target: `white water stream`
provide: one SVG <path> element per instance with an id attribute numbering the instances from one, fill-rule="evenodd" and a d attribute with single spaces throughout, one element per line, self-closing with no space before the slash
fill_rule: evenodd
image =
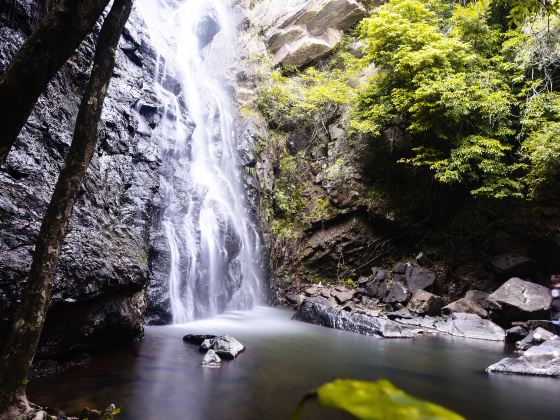
<path id="1" fill-rule="evenodd" d="M 145 23 L 150 41 L 157 54 L 157 79 L 156 92 L 159 103 L 163 105 L 162 119 L 153 136 L 158 138 L 162 159 L 161 189 L 165 207 L 163 224 L 171 255 L 169 278 L 169 299 L 174 323 L 182 323 L 196 319 L 210 317 L 228 310 L 250 309 L 257 303 L 261 294 L 259 259 L 261 253 L 259 238 L 247 208 L 245 195 L 240 177 L 240 169 L 234 126 L 236 111 L 228 84 L 232 70 L 235 66 L 234 47 L 236 32 L 228 0 L 141 0 L 136 4 Z"/>

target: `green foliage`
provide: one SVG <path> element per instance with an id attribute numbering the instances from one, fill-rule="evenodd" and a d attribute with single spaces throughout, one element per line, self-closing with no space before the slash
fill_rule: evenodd
<path id="1" fill-rule="evenodd" d="M 392 385 L 389 381 L 383 380 L 375 382 L 368 382 L 348 380 L 336 380 L 322 386 L 304 399 L 292 416 L 293 420 L 298 419 L 305 402 L 312 400 L 327 409 L 342 410 L 361 420 L 390 420 L 407 419 L 412 420 L 416 419 L 445 420 L 461 420 L 463 417 L 447 409 L 432 403 L 418 400 Z"/>
<path id="2" fill-rule="evenodd" d="M 560 18 L 556 17 L 560 0 L 475 0 L 462 2 L 443 0 L 391 0 L 373 10 L 373 14 L 360 23 L 356 35 L 366 46 L 366 57 L 356 58 L 347 52 L 351 40 L 348 36 L 335 54 L 319 68 L 312 67 L 300 72 L 292 68 L 275 72 L 270 84 L 260 91 L 259 108 L 271 122 L 284 129 L 312 124 L 323 125 L 340 113 L 349 132 L 368 136 L 376 141 L 384 141 L 386 130 L 395 128 L 402 132 L 410 148 L 392 157 L 402 164 L 426 170 L 440 183 L 469 191 L 472 195 L 497 198 L 539 198 L 557 179 L 560 165 L 558 129 L 559 119 L 556 95 L 560 81 Z"/>

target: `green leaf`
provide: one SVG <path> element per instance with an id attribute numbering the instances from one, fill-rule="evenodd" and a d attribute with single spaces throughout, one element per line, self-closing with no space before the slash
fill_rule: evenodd
<path id="1" fill-rule="evenodd" d="M 389 381 L 381 380 L 374 382 L 370 382 L 347 380 L 336 380 L 322 386 L 313 393 L 306 396 L 302 401 L 292 416 L 292 420 L 298 419 L 303 407 L 308 401 L 313 400 L 325 408 L 342 410 L 361 420 L 398 420 L 402 419 L 413 420 L 460 420 L 464 418 L 454 412 L 432 403 L 419 400 L 409 395 L 392 385 Z"/>

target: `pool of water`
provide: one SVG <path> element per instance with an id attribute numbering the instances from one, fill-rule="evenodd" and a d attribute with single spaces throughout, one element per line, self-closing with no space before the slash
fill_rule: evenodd
<path id="1" fill-rule="evenodd" d="M 222 420 L 253 419 L 266 420 L 287 419 L 302 396 L 311 389 L 335 378 L 347 378 L 364 380 L 389 379 L 397 386 L 420 398 L 430 400 L 454 410 L 470 419 L 560 419 L 558 404 L 560 379 L 488 374 L 483 369 L 502 358 L 507 353 L 503 344 L 447 337 L 419 337 L 412 340 L 384 340 L 314 326 L 289 320 L 293 311 L 276 308 L 259 308 L 249 312 L 233 312 L 211 320 L 199 321 L 180 326 L 147 327 L 144 340 L 94 357 L 89 365 L 31 382 L 29 390 L 32 401 L 74 413 L 85 406 L 102 408 L 113 402 L 123 410 L 120 419 L 218 419 Z M 188 333 L 231 334 L 247 346 L 247 350 L 234 361 L 224 363 L 220 369 L 203 368 L 200 364 L 202 357 L 197 347 L 183 342 L 181 338 Z M 304 413 L 303 419 L 342 419 L 347 417 L 310 406 Z"/>

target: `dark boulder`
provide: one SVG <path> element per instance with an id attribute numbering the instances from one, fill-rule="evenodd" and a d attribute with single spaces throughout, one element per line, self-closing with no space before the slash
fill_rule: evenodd
<path id="1" fill-rule="evenodd" d="M 209 340 L 213 339 L 217 337 L 216 335 L 204 335 L 188 334 L 183 337 L 183 341 L 184 341 L 190 344 L 197 345 L 201 345 L 205 340 Z"/>
<path id="2" fill-rule="evenodd" d="M 387 285 L 387 293 L 383 300 L 387 303 L 399 303 L 404 304 L 411 298 L 411 294 L 404 284 L 398 281 L 390 281 Z"/>
<path id="3" fill-rule="evenodd" d="M 524 339 L 529 333 L 526 329 L 520 326 L 514 326 L 506 331 L 506 342 L 511 343 L 515 343 L 519 341 Z"/>
<path id="4" fill-rule="evenodd" d="M 495 256 L 490 259 L 490 262 L 494 271 L 500 280 L 503 281 L 511 277 L 535 278 L 537 270 L 537 263 L 526 255 L 521 253 L 509 253 Z"/>
<path id="5" fill-rule="evenodd" d="M 430 270 L 421 266 L 413 264 L 408 264 L 406 268 L 405 277 L 408 288 L 411 292 L 418 290 L 424 290 L 430 288 L 434 283 L 436 279 L 436 275 Z"/>

